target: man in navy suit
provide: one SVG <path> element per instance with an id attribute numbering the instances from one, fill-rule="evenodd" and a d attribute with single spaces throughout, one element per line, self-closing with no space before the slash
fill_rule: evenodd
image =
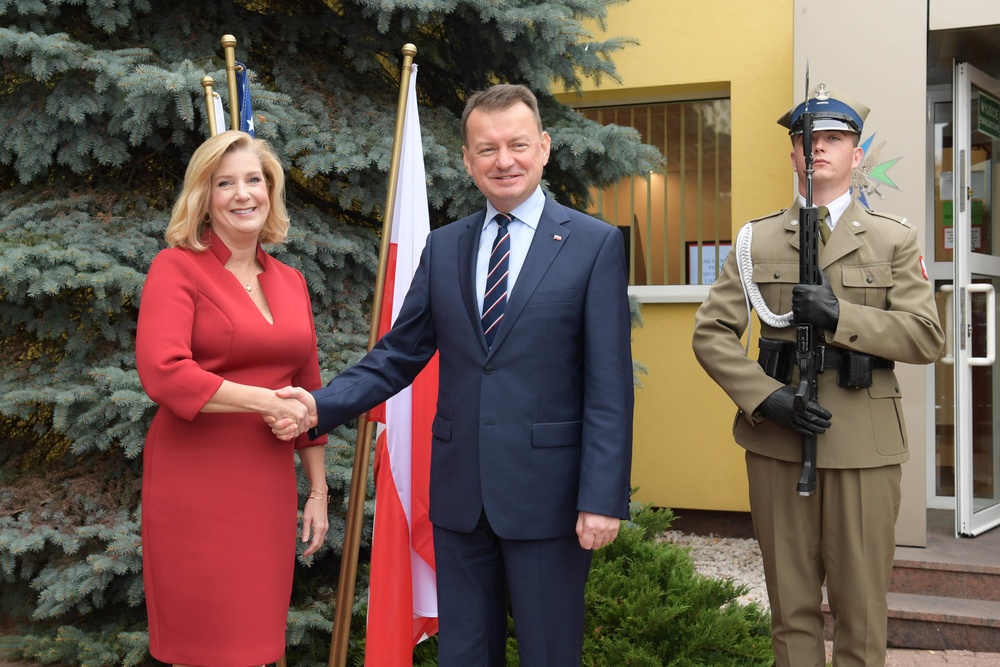
<path id="1" fill-rule="evenodd" d="M 463 116 L 463 156 L 466 169 L 487 200 L 485 209 L 431 232 L 396 322 L 366 357 L 315 393 L 314 432 L 324 433 L 379 404 L 411 383 L 435 352 L 440 352 L 439 394 L 433 428 L 429 515 L 433 524 L 439 607 L 439 666 L 504 665 L 509 600 L 522 667 L 580 667 L 584 621 L 584 590 L 593 551 L 616 539 L 621 520 L 629 517 L 633 387 L 624 239 L 616 227 L 560 205 L 545 195 L 539 185 L 552 141 L 542 127 L 535 96 L 523 85 L 497 85 L 469 97 Z M 510 252 L 502 317 L 482 313 L 498 213 L 507 214 Z M 295 395 L 312 407 L 308 393 L 292 390 Z M 498 296 L 487 298 L 487 312 Z"/>

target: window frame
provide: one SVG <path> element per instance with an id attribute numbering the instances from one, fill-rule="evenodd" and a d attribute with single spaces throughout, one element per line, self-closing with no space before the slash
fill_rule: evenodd
<path id="1" fill-rule="evenodd" d="M 606 108 L 639 107 L 654 105 L 665 105 L 689 102 L 708 102 L 721 99 L 729 101 L 730 127 L 732 118 L 732 96 L 729 84 L 707 84 L 700 86 L 684 86 L 685 90 L 679 91 L 660 90 L 656 91 L 637 91 L 632 95 L 621 96 L 603 91 L 595 91 L 564 101 L 580 113 Z M 671 284 L 629 285 L 628 294 L 636 297 L 640 303 L 700 303 L 706 299 L 711 285 Z M 720 237 L 705 240 L 703 246 L 713 248 L 715 244 L 732 243 L 733 225 L 732 213 L 730 208 L 728 228 L 719 230 Z M 732 190 L 732 136 L 730 132 L 730 149 L 728 158 L 730 173 L 730 194 Z M 687 242 L 683 241 L 678 249 L 680 253 L 687 253 Z M 608 223 L 616 224 L 615 220 Z"/>

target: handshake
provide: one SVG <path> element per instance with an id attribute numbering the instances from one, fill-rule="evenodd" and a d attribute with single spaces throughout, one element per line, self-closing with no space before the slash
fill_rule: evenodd
<path id="1" fill-rule="evenodd" d="M 277 390 L 271 393 L 265 409 L 262 414 L 264 420 L 278 439 L 284 441 L 290 441 L 318 424 L 318 414 L 315 399 L 309 392 L 302 388 L 289 386 Z"/>

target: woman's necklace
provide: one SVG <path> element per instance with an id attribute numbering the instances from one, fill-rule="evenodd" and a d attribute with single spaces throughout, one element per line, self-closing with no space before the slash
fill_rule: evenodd
<path id="1" fill-rule="evenodd" d="M 239 276 L 235 270 L 230 269 L 230 271 L 240 282 L 246 290 L 248 294 L 253 294 L 253 278 L 257 275 L 255 271 L 251 274 L 249 280 L 245 280 Z"/>

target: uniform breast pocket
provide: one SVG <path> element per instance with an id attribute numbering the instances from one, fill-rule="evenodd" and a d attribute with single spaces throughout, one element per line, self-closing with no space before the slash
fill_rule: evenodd
<path id="1" fill-rule="evenodd" d="M 844 290 L 844 296 L 849 302 L 882 309 L 887 308 L 887 291 L 893 284 L 891 265 L 887 263 L 874 263 L 861 265 L 845 265 L 842 269 L 842 282 Z"/>
<path id="2" fill-rule="evenodd" d="M 761 294 L 771 311 L 778 315 L 791 311 L 791 291 L 798 283 L 798 262 L 782 261 L 765 261 L 753 263 L 753 282 L 757 284 Z"/>

